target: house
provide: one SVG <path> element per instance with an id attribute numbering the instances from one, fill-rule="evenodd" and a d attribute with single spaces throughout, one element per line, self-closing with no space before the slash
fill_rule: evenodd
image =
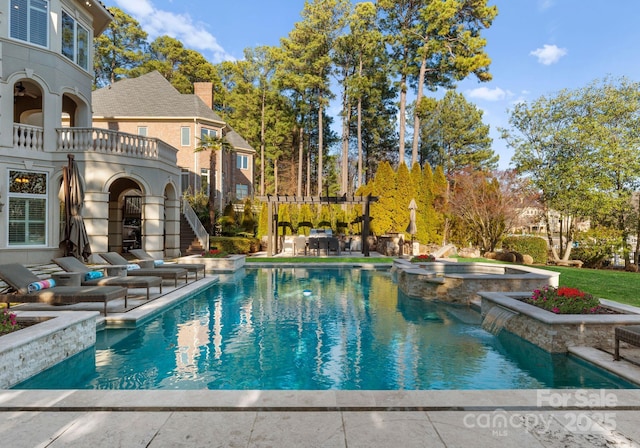
<path id="1" fill-rule="evenodd" d="M 213 84 L 208 82 L 194 83 L 194 94 L 181 94 L 159 72 L 155 71 L 135 78 L 121 80 L 107 87 L 97 90 L 93 94 L 93 125 L 109 130 L 159 138 L 178 149 L 177 162 L 181 170 L 181 191 L 203 192 L 209 196 L 210 175 L 210 151 L 196 151 L 205 135 L 224 136 L 234 149 L 230 152 L 215 150 L 215 189 L 216 206 L 220 212 L 228 203 L 242 200 L 253 195 L 254 164 L 255 150 L 213 110 Z"/>
<path id="2" fill-rule="evenodd" d="M 137 243 L 156 256 L 177 256 L 180 252 L 181 173 L 177 163 L 177 150 L 160 139 L 114 130 L 92 127 L 93 38 L 103 32 L 113 18 L 101 1 L 51 0 L 7 0 L 0 2 L 0 263 L 13 262 L 34 263 L 47 262 L 59 255 L 65 213 L 58 195 L 69 154 L 76 160 L 84 185 L 84 204 L 82 213 L 93 254 L 109 251 L 122 251 L 130 232 L 124 218 L 136 216 Z"/>

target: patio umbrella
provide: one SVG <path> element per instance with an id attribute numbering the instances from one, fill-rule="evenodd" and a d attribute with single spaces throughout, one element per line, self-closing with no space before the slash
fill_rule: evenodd
<path id="1" fill-rule="evenodd" d="M 68 166 L 63 168 L 63 182 L 60 195 L 65 205 L 65 225 L 64 238 L 59 246 L 64 249 L 65 256 L 71 256 L 86 261 L 91 254 L 91 250 L 88 237 L 83 219 L 81 213 L 84 200 L 84 191 L 82 179 L 79 173 L 78 167 L 73 155 L 69 153 L 68 158 Z"/>
<path id="2" fill-rule="evenodd" d="M 414 199 L 413 198 L 410 202 L 409 206 L 410 214 L 410 221 L 406 231 L 408 233 L 413 237 L 417 232 L 416 217 L 416 211 L 417 207 L 416 203 Z"/>

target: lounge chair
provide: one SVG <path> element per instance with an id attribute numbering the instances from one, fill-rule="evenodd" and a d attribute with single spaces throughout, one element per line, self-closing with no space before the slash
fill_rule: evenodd
<path id="1" fill-rule="evenodd" d="M 120 286 L 128 288 L 146 288 L 147 301 L 150 299 L 150 287 L 159 286 L 159 292 L 162 293 L 162 277 L 158 276 L 104 276 L 97 278 L 86 278 L 92 275 L 86 275 L 92 272 L 101 272 L 93 269 L 86 265 L 81 261 L 74 257 L 62 257 L 51 260 L 67 272 L 78 272 L 82 273 L 81 281 L 81 285 L 86 286 Z"/>
<path id="2" fill-rule="evenodd" d="M 164 269 L 167 268 L 177 268 L 175 267 L 186 269 L 187 271 L 195 273 L 195 280 L 198 280 L 198 271 L 202 271 L 204 278 L 206 275 L 206 265 L 203 263 L 173 263 L 173 262 L 165 264 L 162 260 L 156 260 L 153 256 L 149 254 L 145 251 L 141 249 L 132 249 L 128 252 L 135 257 L 140 260 L 147 261 L 153 261 L 156 268 Z"/>
<path id="3" fill-rule="evenodd" d="M 117 266 L 129 267 L 138 266 L 134 269 L 127 269 L 127 276 L 158 276 L 164 279 L 173 279 L 177 288 L 178 282 L 178 278 L 184 277 L 186 284 L 188 281 L 188 270 L 181 268 L 170 268 L 160 269 L 153 267 L 147 268 L 143 268 L 138 264 L 130 262 L 121 255 L 115 252 L 106 252 L 98 255 L 108 263 Z"/>
<path id="4" fill-rule="evenodd" d="M 104 315 L 107 316 L 107 303 L 112 300 L 124 298 L 124 306 L 127 307 L 127 289 L 119 286 L 55 286 L 30 292 L 30 286 L 43 281 L 27 268 L 18 263 L 0 265 L 0 277 L 7 285 L 0 293 L 0 301 L 6 303 L 8 307 L 13 303 L 43 303 L 55 305 L 72 304 L 87 302 L 104 302 Z"/>

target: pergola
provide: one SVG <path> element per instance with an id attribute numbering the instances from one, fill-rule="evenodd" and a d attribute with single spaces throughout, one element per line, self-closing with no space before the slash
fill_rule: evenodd
<path id="1" fill-rule="evenodd" d="M 267 203 L 269 220 L 268 221 L 268 239 L 267 252 L 269 257 L 278 252 L 278 239 L 274 237 L 274 232 L 277 236 L 278 222 L 278 206 L 281 204 L 294 204 L 299 205 L 303 204 L 316 205 L 356 205 L 358 204 L 363 206 L 363 214 L 359 217 L 362 222 L 362 252 L 365 257 L 369 256 L 369 249 L 368 238 L 370 231 L 370 221 L 371 219 L 369 215 L 370 203 L 379 199 L 370 195 L 364 196 L 347 195 L 337 196 L 302 196 L 274 195 L 268 194 L 257 198 L 259 200 Z"/>

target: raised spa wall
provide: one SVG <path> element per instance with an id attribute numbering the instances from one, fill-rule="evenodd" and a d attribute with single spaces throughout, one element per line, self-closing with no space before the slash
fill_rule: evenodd
<path id="1" fill-rule="evenodd" d="M 229 273 L 237 271 L 245 266 L 246 255 L 238 254 L 233 254 L 223 258 L 205 258 L 198 255 L 181 257 L 177 261 L 178 263 L 191 264 L 205 264 L 205 271 L 208 273 Z"/>
<path id="2" fill-rule="evenodd" d="M 413 263 L 404 259 L 396 259 L 392 268 L 396 275 L 398 285 L 402 292 L 409 296 L 458 304 L 468 304 L 473 301 L 479 301 L 481 291 L 505 292 L 522 291 L 532 291 L 543 287 L 547 285 L 557 287 L 559 283 L 559 273 L 535 268 L 530 266 L 469 262 L 441 261 L 420 263 Z"/>

